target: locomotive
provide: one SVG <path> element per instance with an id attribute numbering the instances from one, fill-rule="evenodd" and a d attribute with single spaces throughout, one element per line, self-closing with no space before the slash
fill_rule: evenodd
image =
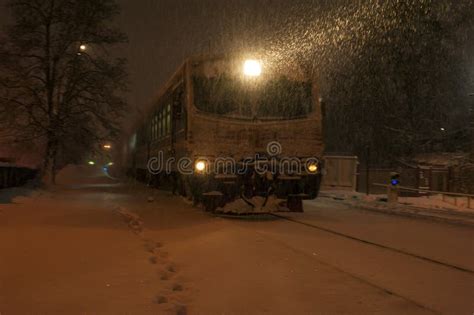
<path id="1" fill-rule="evenodd" d="M 173 191 L 189 197 L 196 203 L 204 203 L 208 210 L 214 211 L 238 199 L 244 200 L 251 209 L 264 209 L 270 197 L 285 201 L 289 210 L 302 211 L 301 200 L 316 198 L 320 188 L 323 165 L 320 159 L 324 149 L 322 134 L 322 109 L 317 86 L 301 71 L 295 70 L 289 62 L 283 66 L 261 59 L 247 59 L 239 56 L 213 55 L 191 57 L 185 60 L 162 88 L 143 118 L 138 121 L 127 139 L 124 153 L 126 157 L 125 166 L 130 174 L 152 186 L 160 187 L 166 182 L 171 183 Z M 259 196 L 263 202 L 258 207 L 254 201 Z"/>

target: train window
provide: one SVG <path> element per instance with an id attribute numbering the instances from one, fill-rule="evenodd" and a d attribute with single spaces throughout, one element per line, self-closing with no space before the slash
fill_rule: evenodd
<path id="1" fill-rule="evenodd" d="M 147 130 L 150 135 L 150 139 L 153 141 L 154 140 L 153 129 L 154 127 L 153 122 L 153 118 L 152 118 L 147 126 L 148 127 L 147 129 L 149 130 Z"/>
<path id="2" fill-rule="evenodd" d="M 159 112 L 157 112 L 155 117 L 156 119 L 156 139 L 159 139 L 160 137 L 160 121 Z"/>
<path id="3" fill-rule="evenodd" d="M 185 125 L 186 113 L 185 102 L 184 95 L 185 97 L 184 88 L 184 83 L 181 81 L 173 91 L 171 97 L 171 117 L 170 117 L 172 125 L 170 132 L 176 133 L 182 131 Z"/>
<path id="4" fill-rule="evenodd" d="M 304 117 L 308 115 L 313 109 L 312 83 L 307 81 L 304 82 L 292 80 L 284 76 L 276 78 L 270 79 L 259 86 L 255 89 L 249 89 L 248 84 L 224 74 L 218 77 L 209 78 L 198 76 L 193 77 L 194 86 L 195 104 L 199 110 L 209 113 L 232 117 L 245 118 L 280 119 L 290 119 Z"/>
<path id="5" fill-rule="evenodd" d="M 164 129 L 165 127 L 163 117 L 164 117 L 163 112 L 161 109 L 159 118 L 160 130 L 160 138 L 164 137 Z"/>
<path id="6" fill-rule="evenodd" d="M 157 112 L 155 112 L 153 118 L 153 136 L 154 140 L 158 139 L 158 133 L 157 116 Z"/>
<path id="7" fill-rule="evenodd" d="M 163 109 L 163 118 L 162 116 L 163 122 L 163 137 L 166 137 L 168 132 L 167 114 L 166 109 L 166 104 L 165 107 Z"/>
<path id="8" fill-rule="evenodd" d="M 160 137 L 160 121 L 159 112 L 157 111 L 155 116 L 156 122 L 155 120 L 156 128 L 156 139 L 159 139 Z"/>
<path id="9" fill-rule="evenodd" d="M 149 128 L 150 137 L 153 142 L 154 138 L 154 118 L 153 115 L 150 121 Z"/>
<path id="10" fill-rule="evenodd" d="M 129 146 L 131 150 L 135 150 L 137 142 L 137 133 L 134 133 L 130 139 Z"/>
<path id="11" fill-rule="evenodd" d="M 160 110 L 158 118 L 158 138 L 161 138 L 163 134 L 162 129 L 163 131 L 162 126 L 162 114 L 161 110 Z"/>
<path id="12" fill-rule="evenodd" d="M 170 134 L 171 130 L 171 104 L 168 104 L 166 108 L 166 133 L 167 135 Z"/>

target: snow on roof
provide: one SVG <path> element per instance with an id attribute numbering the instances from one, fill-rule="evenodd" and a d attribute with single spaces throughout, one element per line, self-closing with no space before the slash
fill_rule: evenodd
<path id="1" fill-rule="evenodd" d="M 438 166 L 442 166 L 446 167 L 460 164 L 461 162 L 468 159 L 469 153 L 452 153 L 446 152 L 444 153 L 425 153 L 416 155 L 412 160 L 418 164 L 421 165 Z"/>

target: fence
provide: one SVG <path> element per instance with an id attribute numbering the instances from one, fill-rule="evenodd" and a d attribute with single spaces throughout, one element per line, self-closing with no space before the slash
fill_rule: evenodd
<path id="1" fill-rule="evenodd" d="M 474 208 L 474 195 L 471 194 L 457 193 L 442 191 L 437 191 L 425 189 L 416 189 L 408 187 L 402 186 L 397 186 L 400 191 L 416 192 L 418 194 L 423 194 L 429 197 L 429 195 L 442 195 L 442 200 L 445 202 L 451 203 L 448 198 L 452 198 L 454 206 L 458 206 L 458 199 L 462 198 L 467 200 L 467 208 L 471 209 Z M 373 186 L 384 188 L 385 192 L 386 192 L 389 185 L 377 183 L 374 183 Z"/>
<path id="2" fill-rule="evenodd" d="M 29 180 L 34 178 L 37 174 L 37 170 L 27 168 L 12 166 L 0 166 L 0 189 L 3 188 L 14 187 L 23 185 Z"/>
<path id="3" fill-rule="evenodd" d="M 386 190 L 380 187 L 372 185 L 375 183 L 381 183 L 388 182 L 390 177 L 390 173 L 394 171 L 391 169 L 369 169 L 369 172 L 367 172 L 367 169 L 358 169 L 357 180 L 357 191 L 360 192 L 367 193 L 367 187 L 370 194 L 382 194 L 386 193 Z M 367 180 L 370 181 L 367 186 Z"/>
<path id="4" fill-rule="evenodd" d="M 422 190 L 440 191 L 447 192 L 457 192 L 470 193 L 470 191 L 461 190 L 459 185 L 456 181 L 459 176 L 449 168 L 431 167 L 425 167 L 421 166 L 410 168 L 408 167 L 388 169 L 369 169 L 368 175 L 369 177 L 369 193 L 374 194 L 384 194 L 385 192 L 382 187 L 372 184 L 377 183 L 389 183 L 391 172 L 398 172 L 400 175 L 400 181 L 403 186 L 412 188 L 415 190 L 407 190 L 402 192 L 403 196 L 417 196 L 421 195 Z M 367 169 L 358 169 L 357 180 L 357 191 L 365 193 L 367 192 Z"/>
<path id="5" fill-rule="evenodd" d="M 356 189 L 357 179 L 357 172 L 358 158 L 355 156 L 324 156 L 324 166 L 325 174 L 323 177 L 322 185 L 323 189 L 331 189 L 350 190 L 354 191 Z"/>

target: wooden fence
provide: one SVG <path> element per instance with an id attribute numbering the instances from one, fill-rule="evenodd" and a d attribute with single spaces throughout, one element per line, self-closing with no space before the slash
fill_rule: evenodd
<path id="1" fill-rule="evenodd" d="M 401 193 L 403 191 L 415 192 L 418 194 L 422 194 L 427 196 L 432 195 L 442 195 L 442 200 L 445 202 L 451 203 L 457 206 L 459 201 L 459 199 L 463 199 L 467 200 L 467 208 L 472 209 L 474 206 L 474 194 L 455 193 L 453 192 L 439 191 L 424 189 L 416 189 L 409 187 L 401 186 L 397 186 Z M 380 187 L 387 191 L 387 188 L 389 185 L 377 183 L 374 183 L 373 186 Z M 449 197 L 454 201 L 448 200 Z"/>
<path id="2" fill-rule="evenodd" d="M 34 178 L 37 174 L 37 170 L 22 167 L 10 166 L 0 166 L 0 189 L 4 188 L 15 187 L 23 185 L 29 180 Z"/>

